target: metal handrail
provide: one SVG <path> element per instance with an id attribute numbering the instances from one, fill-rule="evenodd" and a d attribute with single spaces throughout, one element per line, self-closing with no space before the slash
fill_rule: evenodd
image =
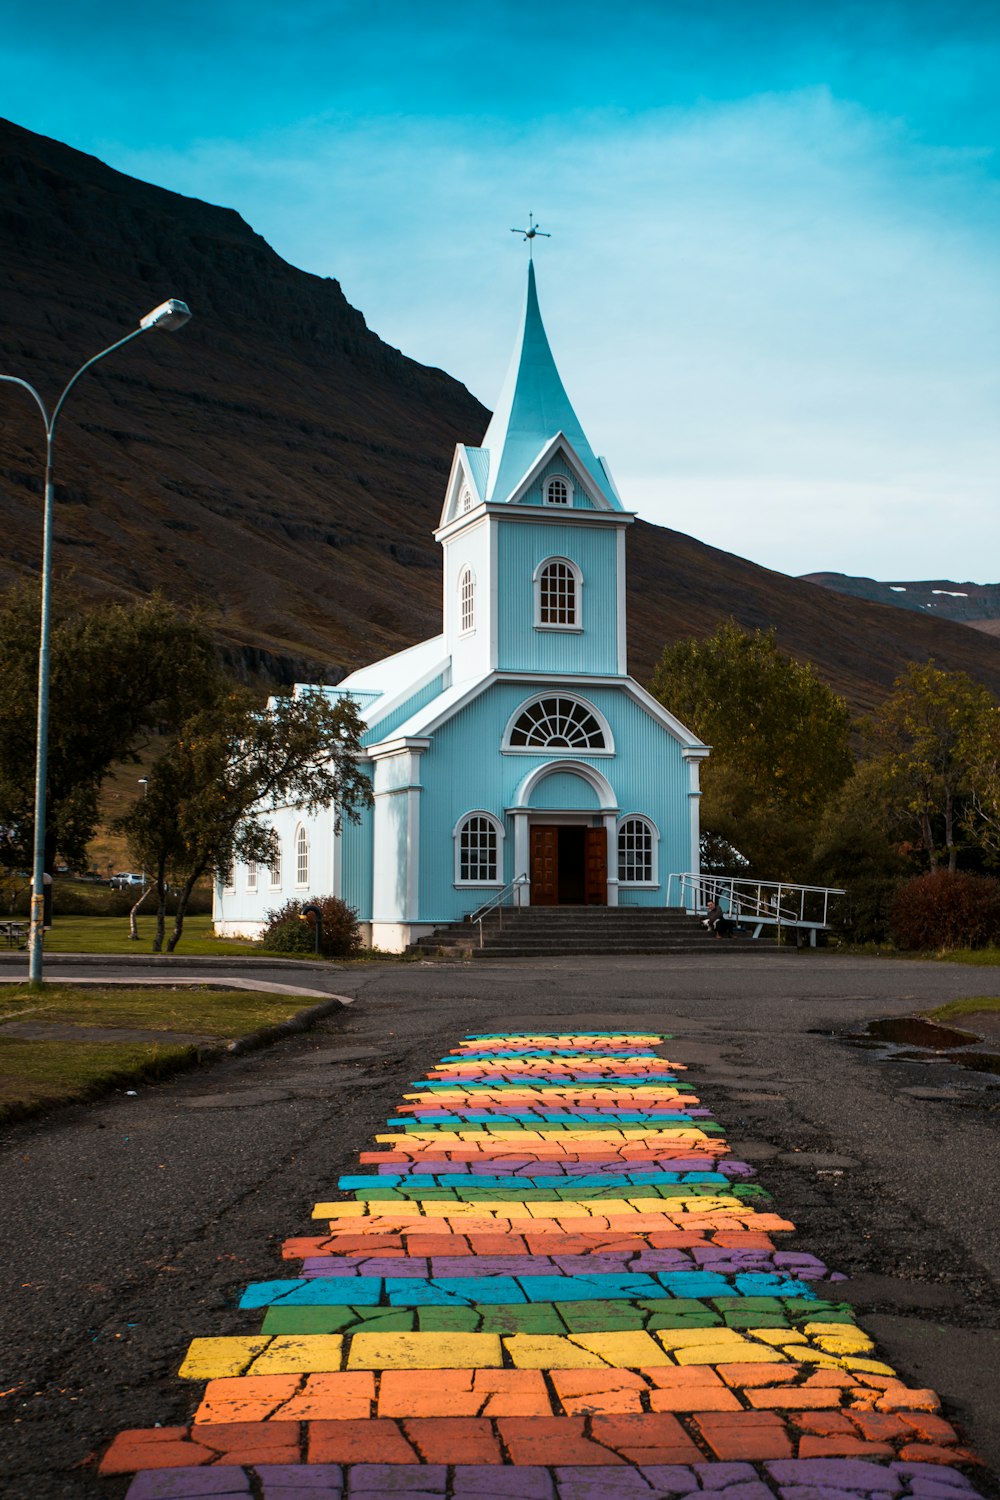
<path id="1" fill-rule="evenodd" d="M 479 947 L 483 948 L 483 919 L 496 909 L 499 914 L 499 924 L 502 931 L 502 913 L 504 904 L 508 898 L 512 898 L 515 890 L 520 887 L 530 884 L 530 879 L 527 873 L 522 873 L 514 878 L 497 894 L 470 914 L 467 919 L 470 923 L 479 922 Z"/>
<path id="2" fill-rule="evenodd" d="M 844 895 L 844 889 L 776 881 L 760 881 L 753 878 L 686 873 L 669 875 L 666 905 L 671 905 L 672 882 L 677 881 L 679 888 L 679 904 L 693 910 L 704 910 L 710 900 L 716 900 L 736 920 L 747 918 L 761 925 L 792 925 L 816 930 L 828 928 L 829 898 Z M 807 915 L 807 903 L 816 915 Z M 821 903 L 822 915 L 817 914 Z M 810 897 L 821 898 L 810 902 Z"/>

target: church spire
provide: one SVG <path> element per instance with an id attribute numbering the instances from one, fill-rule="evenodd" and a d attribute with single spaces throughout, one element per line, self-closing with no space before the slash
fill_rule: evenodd
<path id="1" fill-rule="evenodd" d="M 567 395 L 552 355 L 539 310 L 533 262 L 529 259 L 527 295 L 522 325 L 504 386 L 481 446 L 489 452 L 488 501 L 505 502 L 550 441 L 561 433 L 611 509 L 622 509 L 605 469 L 591 447 Z"/>

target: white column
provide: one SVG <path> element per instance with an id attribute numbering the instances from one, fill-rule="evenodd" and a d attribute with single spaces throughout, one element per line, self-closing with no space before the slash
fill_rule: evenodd
<path id="1" fill-rule="evenodd" d="M 619 902 L 617 829 L 617 815 L 613 813 L 605 813 L 602 818 L 607 838 L 607 906 L 617 906 Z"/>
<path id="2" fill-rule="evenodd" d="M 521 874 L 530 874 L 530 843 L 528 815 L 526 811 L 514 809 L 511 813 L 513 825 L 513 860 L 512 879 Z M 519 906 L 530 906 L 530 885 L 517 887 L 515 891 L 515 904 Z"/>

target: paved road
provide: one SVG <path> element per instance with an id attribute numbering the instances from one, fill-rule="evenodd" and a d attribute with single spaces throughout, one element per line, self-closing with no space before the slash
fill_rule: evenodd
<path id="1" fill-rule="evenodd" d="M 934 1385 L 979 1450 L 1000 1470 L 1000 1239 L 996 1231 L 1000 1156 L 996 1148 L 1000 1079 L 878 1058 L 832 1036 L 879 1015 L 898 1015 L 965 994 L 1000 994 L 1000 970 L 790 953 L 744 960 L 730 955 L 656 959 L 295 967 L 304 986 L 354 999 L 308 1035 L 164 1084 L 5 1133 L 0 1159 L 0 1249 L 10 1288 L 2 1314 L 0 1463 L 16 1476 L 8 1493 L 20 1500 L 76 1500 L 117 1491 L 93 1479 L 92 1452 L 121 1427 L 185 1421 L 194 1393 L 174 1376 L 190 1336 L 247 1331 L 233 1304 L 245 1281 L 274 1275 L 279 1240 L 308 1226 L 309 1208 L 368 1145 L 408 1083 L 464 1031 L 533 1026 L 544 1019 L 594 1030 L 620 1021 L 670 1030 L 703 1096 L 799 1230 L 796 1243 L 850 1274 L 847 1292 L 889 1358 L 910 1380 Z M 954 1098 L 930 1099 L 907 1090 L 940 1087 L 945 1074 Z M 253 973 L 287 984 L 288 967 L 255 967 Z M 94 981 L 105 971 L 90 962 L 79 973 Z M 129 974 L 146 972 L 130 958 Z"/>

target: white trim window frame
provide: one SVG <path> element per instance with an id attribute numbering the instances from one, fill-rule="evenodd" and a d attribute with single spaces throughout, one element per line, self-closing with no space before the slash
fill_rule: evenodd
<path id="1" fill-rule="evenodd" d="M 454 858 L 454 883 L 457 888 L 497 888 L 503 886 L 503 846 L 505 834 L 503 823 L 495 815 L 478 808 L 463 815 L 453 828 Z"/>
<path id="2" fill-rule="evenodd" d="M 246 869 L 246 891 L 254 893 L 257 891 L 258 879 L 258 863 L 255 859 L 248 862 Z"/>
<path id="3" fill-rule="evenodd" d="M 308 888 L 309 882 L 309 836 L 305 825 L 300 823 L 296 829 L 293 847 L 295 855 L 295 887 L 299 890 Z"/>
<path id="4" fill-rule="evenodd" d="M 613 735 L 607 719 L 597 707 L 576 693 L 555 691 L 539 694 L 521 703 L 508 720 L 501 744 L 502 752 L 509 754 L 565 756 L 569 754 L 598 757 L 614 756 L 615 751 Z"/>
<path id="5" fill-rule="evenodd" d="M 618 820 L 616 834 L 618 885 L 632 889 L 655 889 L 659 888 L 658 863 L 659 832 L 654 821 L 644 814 L 629 813 Z"/>
<path id="6" fill-rule="evenodd" d="M 566 474 L 560 472 L 549 475 L 545 480 L 542 487 L 543 497 L 543 503 L 562 508 L 572 508 L 574 497 L 574 487 L 572 482 Z"/>
<path id="7" fill-rule="evenodd" d="M 464 564 L 460 570 L 458 580 L 459 624 L 459 636 L 467 636 L 474 634 L 476 630 L 476 577 L 471 565 Z"/>
<path id="8" fill-rule="evenodd" d="M 273 891 L 282 889 L 282 853 L 280 839 L 277 830 L 273 830 L 275 839 L 275 855 L 268 863 L 269 881 L 269 889 Z"/>
<path id="9" fill-rule="evenodd" d="M 534 570 L 533 579 L 534 609 L 534 629 L 543 631 L 582 632 L 583 574 L 578 565 L 570 559 L 562 556 L 551 556 L 542 560 Z"/>

